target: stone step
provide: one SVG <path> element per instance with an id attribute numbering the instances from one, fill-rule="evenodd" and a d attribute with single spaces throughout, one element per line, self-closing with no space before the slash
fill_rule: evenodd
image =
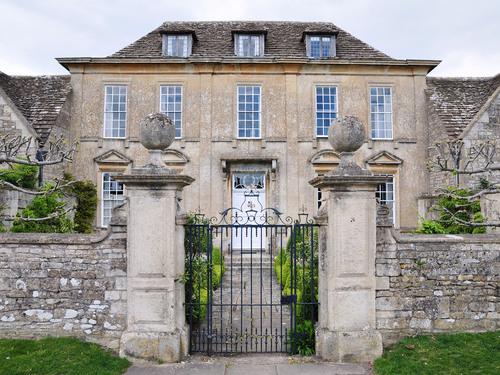
<path id="1" fill-rule="evenodd" d="M 264 270 L 272 269 L 273 265 L 269 262 L 270 263 L 251 263 L 247 262 L 249 263 L 225 263 L 224 265 L 226 269 L 227 270 L 232 268 L 233 269 L 241 269 L 241 268 L 245 269 L 249 269 L 260 270 L 261 268 Z"/>

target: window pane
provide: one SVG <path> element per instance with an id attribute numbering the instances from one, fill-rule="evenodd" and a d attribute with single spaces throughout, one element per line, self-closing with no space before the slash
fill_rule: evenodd
<path id="1" fill-rule="evenodd" d="M 254 57 L 263 55 L 263 51 L 261 51 L 261 47 L 260 43 L 262 36 L 260 35 L 244 35 L 240 34 L 236 36 L 237 50 L 237 55 L 243 57 Z"/>
<path id="2" fill-rule="evenodd" d="M 104 121 L 104 129 L 103 136 L 106 138 L 112 137 L 125 138 L 127 108 L 126 107 L 126 93 L 127 87 L 125 86 L 110 85 L 105 87 Z"/>
<path id="3" fill-rule="evenodd" d="M 260 115 L 261 107 L 260 86 L 239 86 L 237 92 L 238 90 L 238 137 L 245 138 L 245 137 L 252 138 L 260 138 Z"/>
<path id="4" fill-rule="evenodd" d="M 378 175 L 381 176 L 387 176 L 391 178 L 390 181 L 382 184 L 377 187 L 376 196 L 380 201 L 380 203 L 389 206 L 391 210 L 390 219 L 395 223 L 395 215 L 394 211 L 395 207 L 395 203 L 394 180 L 394 175 L 390 174 L 384 175 Z"/>
<path id="5" fill-rule="evenodd" d="M 392 95 L 390 87 L 370 87 L 370 102 L 372 138 L 377 138 L 388 139 L 392 138 Z"/>
<path id="6" fill-rule="evenodd" d="M 175 125 L 176 133 L 175 137 L 180 139 L 182 131 L 182 86 L 178 85 L 172 85 L 170 86 L 162 86 L 160 92 L 160 112 L 165 114 L 170 117 L 174 124 Z"/>
<path id="7" fill-rule="evenodd" d="M 327 136 L 329 127 L 331 122 L 337 117 L 337 87 L 333 86 L 316 86 L 316 135 L 321 137 L 323 136 Z"/>
<path id="8" fill-rule="evenodd" d="M 101 222 L 102 226 L 107 226 L 111 220 L 112 212 L 113 207 L 120 205 L 124 202 L 124 192 L 123 185 L 113 180 L 112 175 L 120 174 L 122 173 L 110 172 L 104 172 L 102 175 L 102 186 L 101 209 Z"/>

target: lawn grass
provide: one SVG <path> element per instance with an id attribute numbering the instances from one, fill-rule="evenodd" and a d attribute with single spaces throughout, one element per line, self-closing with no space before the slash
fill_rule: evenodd
<path id="1" fill-rule="evenodd" d="M 97 345 L 81 341 L 74 338 L 47 338 L 39 340 L 7 339 L 0 339 L 0 375 L 18 374 L 85 375 L 116 375 L 124 373 L 131 364 L 127 359 L 118 357 L 112 352 Z"/>
<path id="2" fill-rule="evenodd" d="M 466 333 L 426 336 L 419 336 L 407 338 L 385 350 L 383 356 L 374 362 L 374 368 L 375 374 L 473 374 L 500 374 L 500 331 L 476 334 Z"/>

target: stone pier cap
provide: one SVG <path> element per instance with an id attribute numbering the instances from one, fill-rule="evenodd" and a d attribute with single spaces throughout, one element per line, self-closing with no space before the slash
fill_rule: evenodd
<path id="1" fill-rule="evenodd" d="M 365 129 L 361 120 L 354 116 L 343 116 L 332 121 L 328 131 L 328 139 L 334 150 L 340 153 L 341 159 L 339 166 L 323 176 L 319 176 L 309 181 L 311 185 L 318 188 L 331 187 L 335 189 L 349 190 L 349 186 L 357 185 L 358 190 L 361 185 L 371 186 L 390 181 L 390 178 L 385 176 L 374 176 L 370 170 L 362 168 L 354 162 L 354 153 L 363 145 L 365 138 Z"/>
<path id="2" fill-rule="evenodd" d="M 119 182 L 129 186 L 138 186 L 142 185 L 154 189 L 167 184 L 176 188 L 182 188 L 191 184 L 195 179 L 189 176 L 179 174 L 179 172 L 167 166 L 162 159 L 162 151 L 170 147 L 175 138 L 175 126 L 173 122 L 167 115 L 160 113 L 152 113 L 147 115 L 140 121 L 138 131 L 139 140 L 149 153 L 149 158 L 146 164 L 141 167 L 136 168 L 132 168 L 132 173 L 127 175 L 116 175 L 112 177 Z"/>

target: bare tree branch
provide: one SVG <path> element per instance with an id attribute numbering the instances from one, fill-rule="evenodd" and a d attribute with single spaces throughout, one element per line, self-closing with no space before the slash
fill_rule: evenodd
<path id="1" fill-rule="evenodd" d="M 72 162 L 80 144 L 76 142 L 69 144 L 63 136 L 55 136 L 54 139 L 47 142 L 45 147 L 38 155 L 32 151 L 38 149 L 37 144 L 37 140 L 30 137 L 6 135 L 0 137 L 0 164 L 5 163 L 12 169 L 14 165 L 38 166 L 39 167 L 59 164 L 65 162 Z M 16 184 L 0 179 L 0 189 L 10 189 L 36 196 L 46 196 L 58 192 L 64 193 L 64 189 L 69 187 L 76 182 L 72 181 L 67 181 L 62 178 L 53 179 L 53 186 L 47 186 L 42 190 L 34 190 L 17 186 Z M 24 222 L 27 221 L 36 221 L 40 222 L 63 217 L 69 212 L 75 209 L 74 207 L 62 210 L 63 206 L 55 212 L 41 218 L 4 217 L 3 220 Z M 0 172 L 0 178 L 13 172 L 8 170 Z"/>
<path id="2" fill-rule="evenodd" d="M 462 196 L 455 193 L 453 192 L 459 189 L 458 188 L 453 190 L 447 189 L 442 188 L 438 189 L 438 195 L 442 196 L 446 196 L 452 198 L 466 200 L 470 202 L 475 201 L 485 195 L 500 193 L 500 188 L 498 187 L 490 187 L 492 188 L 488 188 L 480 190 L 468 196 Z"/>
<path id="3" fill-rule="evenodd" d="M 0 163 L 19 164 L 34 166 L 54 165 L 67 161 L 72 162 L 79 145 L 77 142 L 68 145 L 66 140 L 61 136 L 57 136 L 55 139 L 48 142 L 48 148 L 44 154 L 44 160 L 37 160 L 36 155 L 34 155 L 30 152 L 30 148 L 33 141 L 32 137 L 17 136 L 13 137 L 8 135 L 0 137 Z M 24 157 L 26 159 L 21 159 L 20 157 Z"/>
<path id="4" fill-rule="evenodd" d="M 20 187 L 13 184 L 7 181 L 0 180 L 0 189 L 6 187 L 12 190 L 14 190 L 31 195 L 40 196 L 45 195 L 49 195 L 64 188 L 72 186 L 76 181 L 67 181 L 60 179 L 54 179 L 54 186 L 49 188 L 45 190 L 33 190 Z"/>
<path id="5" fill-rule="evenodd" d="M 76 205 L 71 206 L 73 207 L 68 208 L 63 211 L 58 211 L 51 214 L 45 217 L 41 218 L 33 218 L 29 217 L 25 218 L 20 216 L 5 216 L 2 220 L 8 221 L 29 222 L 38 222 L 45 221 L 62 217 L 66 215 L 68 213 L 76 209 Z"/>
<path id="6" fill-rule="evenodd" d="M 430 171 L 447 172 L 452 172 L 455 176 L 464 175 L 491 174 L 492 172 L 500 170 L 500 164 L 495 160 L 498 160 L 497 149 L 497 142 L 492 140 L 476 142 L 469 145 L 462 139 L 434 143 L 436 144 L 430 148 L 430 158 L 427 165 Z M 491 194 L 500 193 L 500 186 L 494 185 L 486 181 L 486 183 L 473 189 L 468 191 L 469 195 L 464 194 L 464 191 L 457 186 L 456 188 L 446 188 L 438 189 L 438 195 L 443 198 L 450 198 L 455 206 L 453 211 L 438 203 L 432 208 L 442 213 L 438 222 L 446 224 L 455 223 L 462 226 L 473 227 L 500 227 L 500 217 L 493 220 L 487 217 L 482 224 L 471 219 L 467 221 L 466 217 L 474 213 L 470 212 L 478 209 L 471 210 L 472 205 L 477 205 L 480 199 L 485 197 Z M 458 185 L 459 181 L 457 178 L 456 182 Z"/>
<path id="7" fill-rule="evenodd" d="M 441 219 L 437 222 L 444 223 L 457 223 L 464 226 L 471 227 L 500 227 L 500 220 L 493 221 L 489 220 L 488 222 L 480 222 L 470 221 L 464 220 L 457 216 L 459 214 L 465 212 L 465 210 L 458 210 L 456 213 L 452 212 L 445 207 L 439 204 L 436 204 L 435 209 L 444 213 L 450 216 L 450 219 L 446 220 Z"/>
<path id="8" fill-rule="evenodd" d="M 496 141 L 485 141 L 473 144 L 467 149 L 463 140 L 451 140 L 449 141 L 435 143 L 431 149 L 437 154 L 432 156 L 427 165 L 430 171 L 436 168 L 440 171 L 444 171 L 451 172 L 455 174 L 470 174 L 487 173 L 493 171 L 500 170 L 500 164 L 495 164 L 493 160 L 496 153 Z"/>

